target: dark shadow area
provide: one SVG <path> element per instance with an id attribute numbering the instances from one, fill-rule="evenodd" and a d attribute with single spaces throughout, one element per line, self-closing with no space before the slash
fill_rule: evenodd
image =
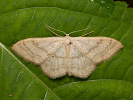
<path id="1" fill-rule="evenodd" d="M 113 0 L 116 1 L 123 1 L 127 2 L 128 6 L 129 7 L 133 7 L 133 0 Z"/>

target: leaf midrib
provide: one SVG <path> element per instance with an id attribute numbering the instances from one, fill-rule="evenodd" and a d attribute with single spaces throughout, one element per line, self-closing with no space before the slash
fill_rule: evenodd
<path id="1" fill-rule="evenodd" d="M 0 47 L 2 48 L 14 58 L 18 63 L 30 73 L 31 73 L 31 75 L 39 81 L 43 86 L 45 88 L 49 91 L 59 100 L 61 100 L 49 87 L 45 84 L 32 72 L 20 61 L 7 49 L 6 48 L 0 41 Z"/>

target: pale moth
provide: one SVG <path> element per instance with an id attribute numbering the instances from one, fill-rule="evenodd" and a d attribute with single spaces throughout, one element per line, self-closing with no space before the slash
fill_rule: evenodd
<path id="1" fill-rule="evenodd" d="M 87 78 L 95 69 L 97 64 L 99 64 L 104 61 L 109 59 L 113 56 L 122 48 L 123 48 L 122 44 L 118 41 L 114 39 L 106 37 L 81 37 L 83 36 L 77 37 L 70 37 L 70 34 L 76 32 L 82 31 L 82 30 L 71 32 L 68 34 L 67 34 L 64 32 L 53 28 L 47 25 L 46 28 L 58 36 L 60 36 L 59 35 L 52 31 L 50 28 L 57 31 L 63 32 L 66 36 L 64 37 L 57 37 L 37 38 L 30 38 L 22 40 L 18 42 L 12 46 L 12 50 L 18 54 L 20 56 L 27 61 L 28 61 L 40 66 L 43 72 L 48 76 L 53 79 L 61 77 L 67 74 L 70 76 L 73 76 L 81 78 Z M 86 35 L 90 33 L 85 34 Z M 85 30 L 87 29 L 82 29 Z"/>

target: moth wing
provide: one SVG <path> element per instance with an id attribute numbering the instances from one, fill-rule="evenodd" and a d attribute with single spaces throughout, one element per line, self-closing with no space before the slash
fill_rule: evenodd
<path id="1" fill-rule="evenodd" d="M 69 70 L 70 75 L 73 75 L 81 78 L 85 78 L 89 76 L 94 70 L 97 64 L 98 64 L 110 58 L 114 55 L 123 47 L 121 43 L 118 41 L 114 39 L 105 37 L 75 37 L 71 39 L 73 44 L 71 48 L 71 61 L 70 66 L 71 64 L 71 70 Z M 75 68 L 74 66 L 75 63 Z"/>
<path id="2" fill-rule="evenodd" d="M 98 64 L 106 60 L 111 58 L 113 56 L 122 48 L 123 48 L 122 44 L 118 41 L 114 39 L 106 37 L 77 37 L 73 38 L 74 42 L 73 42 L 80 51 L 81 52 L 84 54 L 96 64 Z"/>
<path id="3" fill-rule="evenodd" d="M 49 58 L 44 61 L 40 64 L 41 67 L 43 72 L 51 78 L 54 79 L 60 77 L 61 77 L 67 74 L 67 70 L 68 66 L 66 59 L 66 54 L 64 45 L 62 44 L 54 53 L 49 56 Z"/>
<path id="4" fill-rule="evenodd" d="M 55 78 L 60 77 L 66 75 L 67 71 L 67 66 L 65 58 L 66 54 L 65 56 L 65 51 L 64 47 L 62 43 L 63 43 L 63 38 L 55 37 L 53 38 L 33 38 L 22 40 L 13 45 L 12 49 L 19 55 L 26 60 L 38 65 L 40 65 L 42 70 L 44 73 L 45 74 L 52 78 Z"/>
<path id="5" fill-rule="evenodd" d="M 69 63 L 70 61 L 69 69 L 68 70 L 68 74 L 69 76 L 73 76 L 81 78 L 87 78 L 92 72 L 95 68 L 96 67 L 94 62 L 90 59 L 83 53 L 78 49 L 80 48 L 77 48 L 77 47 L 74 42 L 74 40 L 72 45 L 71 46 L 70 59 Z"/>
<path id="6" fill-rule="evenodd" d="M 30 38 L 22 40 L 18 42 L 12 46 L 12 50 L 18 54 L 20 56 L 26 60 L 38 65 L 49 57 L 50 54 L 54 53 L 57 49 L 58 48 L 59 48 L 62 42 L 62 38 L 56 37 L 52 38 Z"/>

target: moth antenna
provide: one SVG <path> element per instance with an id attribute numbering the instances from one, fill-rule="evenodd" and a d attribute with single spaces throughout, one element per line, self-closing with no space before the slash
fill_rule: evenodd
<path id="1" fill-rule="evenodd" d="M 79 32 L 85 30 L 86 30 L 91 27 L 87 27 L 87 28 L 81 30 L 70 32 L 69 35 L 73 33 Z"/>
<path id="2" fill-rule="evenodd" d="M 45 26 L 50 32 L 60 37 L 61 37 L 63 36 L 59 35 L 51 30 L 46 26 Z"/>
<path id="3" fill-rule="evenodd" d="M 82 37 L 94 32 L 95 31 L 91 31 L 91 32 L 84 34 L 78 37 Z"/>
<path id="4" fill-rule="evenodd" d="M 57 31 L 64 33 L 65 35 L 67 34 L 63 31 L 56 29 L 51 27 L 46 24 L 46 26 L 45 27 L 50 30 L 49 28 L 50 28 Z"/>

